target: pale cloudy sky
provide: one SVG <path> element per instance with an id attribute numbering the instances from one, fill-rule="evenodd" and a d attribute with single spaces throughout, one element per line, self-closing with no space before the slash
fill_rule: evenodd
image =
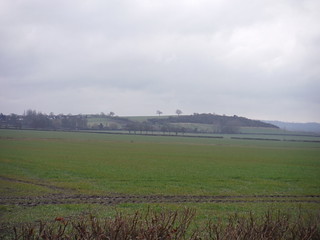
<path id="1" fill-rule="evenodd" d="M 114 111 L 118 116 L 135 115 L 156 115 L 156 111 L 160 110 L 165 114 L 174 114 L 176 109 L 181 109 L 184 114 L 203 113 L 212 113 L 243 116 L 256 119 L 293 121 L 297 122 L 320 121 L 320 0 L 134 0 L 0 0 L 0 112 L 7 114 L 12 113 L 23 113 L 24 110 L 33 109 L 47 113 L 97 113 Z"/>

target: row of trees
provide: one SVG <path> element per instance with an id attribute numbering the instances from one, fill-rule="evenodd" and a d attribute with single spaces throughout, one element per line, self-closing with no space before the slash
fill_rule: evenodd
<path id="1" fill-rule="evenodd" d="M 38 112 L 34 110 L 28 110 L 23 115 L 19 115 L 15 114 L 7 115 L 0 114 L 0 127 L 5 128 L 15 128 L 20 129 L 24 128 L 24 129 L 28 128 L 35 129 L 55 129 L 53 130 L 61 129 L 72 130 L 83 129 L 87 129 L 87 116 L 81 115 L 65 115 L 61 114 L 59 115 L 55 115 L 51 112 L 49 115 Z"/>
<path id="2" fill-rule="evenodd" d="M 161 132 L 164 134 L 174 134 L 178 135 L 180 133 L 184 134 L 186 131 L 187 130 L 183 127 L 176 126 L 169 124 L 165 124 L 157 125 L 147 121 L 143 121 L 145 122 L 132 122 L 127 124 L 125 128 L 130 134 L 132 133 L 136 134 L 138 133 L 142 134 L 145 133 L 145 134 L 157 132 Z"/>

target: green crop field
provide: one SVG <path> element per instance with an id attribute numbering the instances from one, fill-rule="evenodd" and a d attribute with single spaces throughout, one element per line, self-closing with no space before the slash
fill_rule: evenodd
<path id="1" fill-rule="evenodd" d="M 43 196 L 72 196 L 76 195 L 91 196 L 163 196 L 239 196 L 248 200 L 253 199 L 257 195 L 271 196 L 278 195 L 297 196 L 302 199 L 309 195 L 320 195 L 320 142 L 299 142 L 303 137 L 297 138 L 298 142 L 280 141 L 259 141 L 232 139 L 227 134 L 223 139 L 157 136 L 102 134 L 72 132 L 0 130 L 0 217 L 1 223 L 14 222 L 26 222 L 58 215 L 70 215 L 89 210 L 101 212 L 119 209 L 130 211 L 151 206 L 155 208 L 179 208 L 183 206 L 192 206 L 201 212 L 200 218 L 213 211 L 221 214 L 233 212 L 261 211 L 267 208 L 286 208 L 296 211 L 299 207 L 312 211 L 320 209 L 320 204 L 316 202 L 294 201 L 239 202 L 211 203 L 206 202 L 194 203 L 189 201 L 176 203 L 148 202 L 123 202 L 111 206 L 78 202 L 67 202 L 60 204 L 54 201 L 33 206 L 22 205 L 17 201 L 11 203 L 9 199 L 29 198 L 34 201 Z"/>

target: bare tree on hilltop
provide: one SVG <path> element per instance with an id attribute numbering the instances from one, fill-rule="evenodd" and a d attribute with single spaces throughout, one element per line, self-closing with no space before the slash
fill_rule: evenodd
<path id="1" fill-rule="evenodd" d="M 160 116 L 163 112 L 159 110 L 156 111 L 156 112 L 159 116 L 160 118 Z"/>
<path id="2" fill-rule="evenodd" d="M 177 108 L 176 113 L 179 117 L 182 113 L 183 112 L 179 109 L 178 110 Z"/>

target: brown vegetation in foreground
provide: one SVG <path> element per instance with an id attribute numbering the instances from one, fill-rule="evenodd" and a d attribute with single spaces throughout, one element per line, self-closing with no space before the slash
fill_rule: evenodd
<path id="1" fill-rule="evenodd" d="M 186 209 L 183 211 L 176 211 L 154 212 L 149 211 L 145 214 L 138 212 L 132 215 L 125 215 L 120 213 L 114 217 L 101 220 L 91 215 L 72 220 L 67 220 L 62 217 L 58 217 L 52 222 L 41 222 L 36 225 L 24 225 L 19 227 L 15 227 L 9 239 L 23 240 L 36 239 L 90 239 L 95 240 L 110 239 L 114 240 L 133 239 L 159 240 L 182 239 L 201 239 L 230 240 L 234 239 L 257 240 L 292 239 L 320 239 L 320 216 L 316 215 L 305 217 L 300 216 L 296 217 L 291 217 L 287 214 L 283 214 L 279 212 L 275 214 L 267 213 L 261 218 L 255 218 L 251 213 L 246 217 L 241 217 L 237 215 L 232 216 L 226 221 L 210 221 L 204 224 L 203 227 L 194 227 L 193 220 L 195 216 L 195 211 L 190 209 Z"/>

